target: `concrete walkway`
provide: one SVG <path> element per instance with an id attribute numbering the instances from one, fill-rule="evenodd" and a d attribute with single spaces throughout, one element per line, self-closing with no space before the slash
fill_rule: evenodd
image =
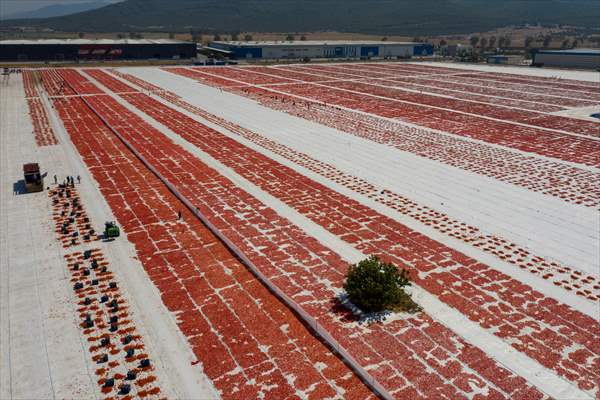
<path id="1" fill-rule="evenodd" d="M 14 195 L 15 183 L 22 179 L 22 164 L 29 162 L 39 162 L 42 172 L 47 172 L 45 186 L 53 186 L 55 173 L 61 183 L 67 175 L 82 177 L 81 185 L 76 185 L 95 231 L 102 231 L 104 221 L 115 219 L 48 100 L 43 99 L 59 143 L 55 146 L 40 147 L 36 145 L 20 76 L 11 76 L 8 85 L 2 83 L 0 101 L 1 179 L 0 202 L 0 399 L 103 398 L 95 373 L 97 367 L 87 349 L 88 344 L 80 329 L 76 301 L 64 255 L 88 247 L 100 247 L 114 273 L 120 289 L 130 308 L 130 314 L 156 370 L 161 398 L 211 399 L 220 397 L 199 365 L 191 365 L 195 358 L 174 319 L 162 303 L 159 293 L 149 280 L 125 236 L 111 243 L 94 242 L 89 246 L 63 249 L 53 230 L 52 209 L 46 192 Z"/>
<path id="2" fill-rule="evenodd" d="M 0 193 L 1 228 L 0 233 L 0 398 L 27 399 L 68 398 L 98 398 L 100 394 L 95 380 L 93 367 L 83 343 L 68 273 L 63 257 L 63 250 L 53 231 L 50 202 L 46 192 L 27 194 L 16 194 L 14 189 L 21 190 L 21 185 L 17 184 L 23 178 L 22 165 L 28 162 L 39 162 L 44 172 L 51 168 L 51 174 L 63 171 L 53 162 L 60 147 L 39 147 L 35 144 L 20 77 L 11 76 L 8 84 L 2 83 L 0 102 L 0 138 L 1 142 Z M 46 185 L 51 180 L 46 177 Z"/>

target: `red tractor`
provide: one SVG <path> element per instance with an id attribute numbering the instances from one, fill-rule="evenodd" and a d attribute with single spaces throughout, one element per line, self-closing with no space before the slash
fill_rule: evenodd
<path id="1" fill-rule="evenodd" d="M 29 193 L 34 192 L 39 192 L 44 190 L 43 181 L 43 177 L 40 172 L 39 163 L 29 163 L 23 165 L 24 178 L 26 191 Z"/>

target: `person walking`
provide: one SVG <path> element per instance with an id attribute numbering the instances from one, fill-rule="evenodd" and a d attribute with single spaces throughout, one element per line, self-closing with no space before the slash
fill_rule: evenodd
<path id="1" fill-rule="evenodd" d="M 77 176 L 78 184 L 80 184 L 81 180 L 81 179 L 80 175 Z"/>
<path id="2" fill-rule="evenodd" d="M 54 183 L 57 184 L 57 176 L 55 173 L 54 178 Z"/>
<path id="3" fill-rule="evenodd" d="M 182 218 L 182 213 L 180 209 L 178 212 L 178 220 L 181 220 Z"/>

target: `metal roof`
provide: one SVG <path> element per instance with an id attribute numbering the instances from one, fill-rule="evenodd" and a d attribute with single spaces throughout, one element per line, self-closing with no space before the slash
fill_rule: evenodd
<path id="1" fill-rule="evenodd" d="M 577 48 L 573 49 L 563 50 L 539 50 L 538 53 L 545 54 L 552 54 L 579 55 L 583 54 L 588 55 L 599 55 L 600 57 L 600 49 Z"/>
<path id="2" fill-rule="evenodd" d="M 334 46 L 355 45 L 369 45 L 373 46 L 386 45 L 411 45 L 422 44 L 424 43 L 406 42 L 379 41 L 355 40 L 357 41 L 335 40 L 322 40 L 318 41 L 314 40 L 307 40 L 305 41 L 229 41 L 228 42 L 222 41 L 215 41 L 210 43 L 220 44 L 219 45 L 243 47 L 270 46 L 321 46 L 330 45 Z"/>
<path id="3" fill-rule="evenodd" d="M 231 54 L 234 52 L 232 51 L 208 46 L 204 46 L 203 49 L 210 50 L 227 54 Z"/>
<path id="4" fill-rule="evenodd" d="M 23 165 L 23 169 L 24 173 L 30 173 L 39 172 L 39 164 L 37 163 L 28 163 Z"/>
<path id="5" fill-rule="evenodd" d="M 0 45 L 79 45 L 83 45 L 90 44 L 88 45 L 107 44 L 185 44 L 190 42 L 168 39 L 41 39 L 37 40 L 4 40 L 0 41 Z"/>

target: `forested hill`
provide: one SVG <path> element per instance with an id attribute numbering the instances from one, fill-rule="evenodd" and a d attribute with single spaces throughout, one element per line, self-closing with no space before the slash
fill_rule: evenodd
<path id="1" fill-rule="evenodd" d="M 86 11 L 100 8 L 109 5 L 110 3 L 106 1 L 88 1 L 90 2 L 57 4 L 52 4 L 35 10 L 16 13 L 3 16 L 4 18 L 11 19 L 40 18 L 46 18 L 58 16 L 62 16 Z"/>
<path id="2" fill-rule="evenodd" d="M 125 31 L 183 31 L 192 28 L 208 31 L 228 32 L 243 31 L 266 32 L 295 32 L 332 31 L 381 34 L 412 35 L 427 35 L 465 33 L 491 30 L 498 27 L 529 24 L 557 24 L 588 27 L 597 27 L 600 20 L 600 1 L 596 0 L 128 0 L 94 10 L 55 18 L 2 21 L 1 26 L 34 26 L 64 31 L 104 32 Z"/>

